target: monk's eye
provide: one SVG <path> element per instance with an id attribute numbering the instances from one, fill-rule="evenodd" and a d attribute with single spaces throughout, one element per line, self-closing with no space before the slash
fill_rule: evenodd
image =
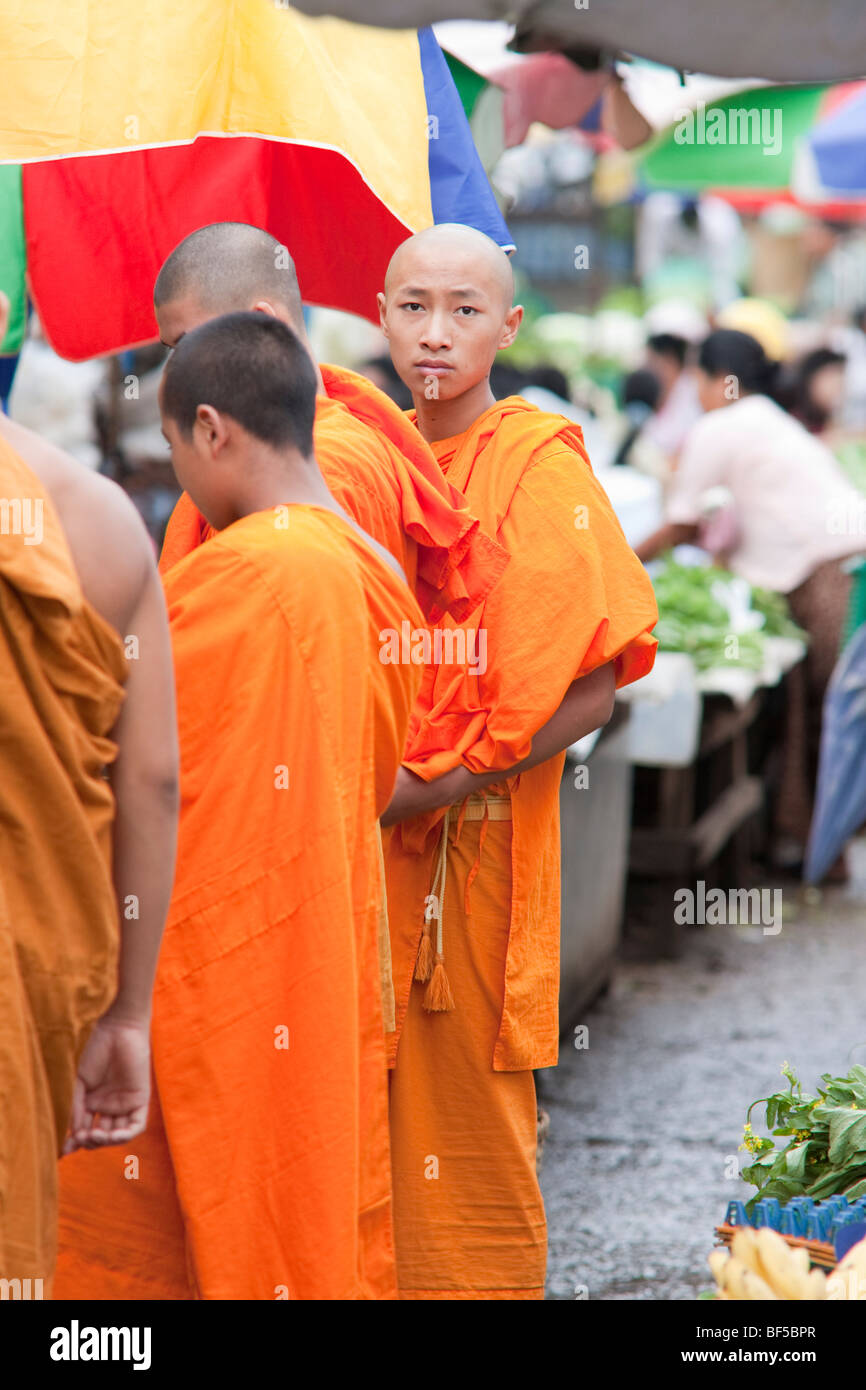
<path id="1" fill-rule="evenodd" d="M 400 307 L 412 311 L 416 310 L 420 310 L 423 306 L 416 302 L 407 302 Z"/>
<path id="2" fill-rule="evenodd" d="M 472 316 L 477 314 L 478 310 L 471 306 L 465 305 L 459 307 L 456 312 L 466 317 Z"/>

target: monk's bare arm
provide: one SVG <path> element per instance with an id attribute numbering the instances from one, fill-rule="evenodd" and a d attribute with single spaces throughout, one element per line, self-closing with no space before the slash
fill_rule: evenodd
<path id="1" fill-rule="evenodd" d="M 163 590 L 154 567 L 150 566 L 140 600 L 128 624 L 127 645 L 133 649 L 124 705 L 115 732 L 119 752 L 110 772 L 116 803 L 114 830 L 114 881 L 122 934 L 122 943 L 117 996 L 108 1013 L 115 1019 L 149 1022 L 156 963 L 173 883 L 179 798 L 178 755 L 173 670 Z"/>
<path id="2" fill-rule="evenodd" d="M 152 558 L 148 553 L 140 593 L 126 623 L 124 635 L 130 659 L 125 702 L 113 734 L 119 750 L 110 774 L 117 805 L 113 832 L 113 871 L 121 938 L 117 996 L 96 1025 L 81 1060 L 66 1151 L 128 1141 L 145 1128 L 150 1090 L 149 1035 L 152 991 L 159 948 L 173 882 L 178 808 L 178 757 L 173 672 L 164 596 Z"/>
<path id="3" fill-rule="evenodd" d="M 615 688 L 614 666 L 610 663 L 572 683 L 557 710 L 533 737 L 531 753 L 523 760 L 509 769 L 498 769 L 478 774 L 460 766 L 431 781 L 426 781 L 405 767 L 400 768 L 394 794 L 381 823 L 386 826 L 415 815 L 462 801 L 466 796 L 525 771 L 551 758 L 582 737 L 607 723 L 613 711 Z"/>

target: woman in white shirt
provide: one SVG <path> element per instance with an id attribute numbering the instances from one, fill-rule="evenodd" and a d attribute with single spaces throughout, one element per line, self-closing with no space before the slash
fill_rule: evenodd
<path id="1" fill-rule="evenodd" d="M 714 557 L 751 583 L 785 594 L 794 618 L 812 639 L 806 663 L 807 707 L 799 742 L 806 745 L 808 788 L 814 787 L 823 695 L 838 654 L 852 583 L 844 559 L 866 550 L 866 498 L 848 483 L 831 452 L 771 398 L 777 368 L 752 336 L 734 330 L 716 330 L 704 342 L 699 353 L 698 387 L 704 414 L 689 433 L 666 499 L 666 524 L 636 548 L 643 561 L 676 544 L 699 541 L 707 493 L 724 487 L 731 499 L 724 553 Z M 780 832 L 803 843 L 808 827 L 811 796 L 795 793 L 793 771 L 787 795 L 779 801 L 785 812 Z"/>

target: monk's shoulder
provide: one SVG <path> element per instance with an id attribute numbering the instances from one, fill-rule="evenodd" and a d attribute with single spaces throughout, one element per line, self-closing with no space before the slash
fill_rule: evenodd
<path id="1" fill-rule="evenodd" d="M 52 444 L 11 421 L 3 421 L 3 435 L 39 480 L 49 497 L 60 522 L 85 597 L 102 617 L 121 633 L 136 606 L 148 576 L 155 563 L 153 548 L 142 519 L 128 496 L 116 483 L 97 473 Z"/>
<path id="2" fill-rule="evenodd" d="M 52 495 L 86 597 L 101 615 L 121 632 L 134 611 L 155 562 L 154 550 L 141 516 L 125 492 L 111 480 L 76 464 L 74 471 L 59 483 Z"/>
<path id="3" fill-rule="evenodd" d="M 385 480 L 393 492 L 397 483 L 399 451 L 389 438 L 372 423 L 357 416 L 342 402 L 330 400 L 325 407 L 317 411 L 314 435 L 314 444 L 316 457 L 325 476 L 331 471 L 348 472 L 374 485 L 380 490 Z"/>

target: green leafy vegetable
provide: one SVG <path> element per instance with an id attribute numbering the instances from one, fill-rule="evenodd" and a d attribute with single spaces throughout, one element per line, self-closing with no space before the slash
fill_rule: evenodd
<path id="1" fill-rule="evenodd" d="M 798 1194 L 820 1199 L 842 1192 L 852 1201 L 866 1191 L 866 1068 L 856 1064 L 845 1077 L 836 1078 L 824 1073 L 816 1095 L 805 1094 L 798 1079 L 786 1062 L 781 1070 L 789 1082 L 788 1089 L 753 1103 L 747 1114 L 743 1145 L 756 1160 L 741 1173 L 745 1181 L 759 1189 L 747 1205 L 749 1215 L 760 1197 L 777 1197 L 783 1202 Z M 753 1135 L 751 1123 L 752 1109 L 765 1104 L 766 1126 L 776 1138 L 788 1138 L 787 1144 L 778 1149 L 772 1138 Z"/>

